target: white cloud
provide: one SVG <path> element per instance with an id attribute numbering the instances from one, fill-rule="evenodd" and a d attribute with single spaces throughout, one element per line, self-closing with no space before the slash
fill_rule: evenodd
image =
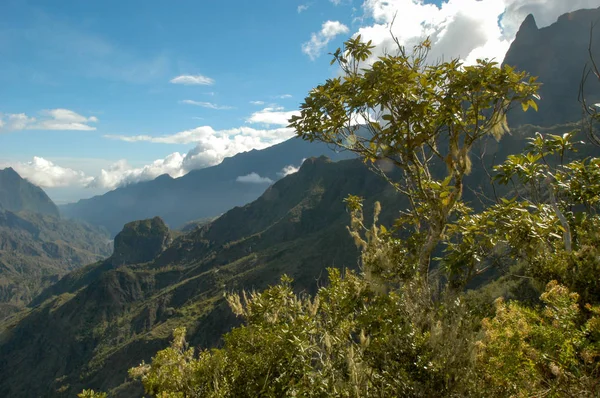
<path id="1" fill-rule="evenodd" d="M 297 12 L 300 13 L 301 13 L 307 10 L 310 6 L 310 4 L 302 4 L 297 7 Z"/>
<path id="2" fill-rule="evenodd" d="M 299 169 L 299 167 L 296 167 L 292 165 L 287 165 L 289 166 L 285 166 L 278 174 L 283 177 L 296 173 Z"/>
<path id="3" fill-rule="evenodd" d="M 12 131 L 28 129 L 28 127 L 32 126 L 36 119 L 28 116 L 23 113 L 18 114 L 6 114 L 6 122 L 3 121 L 3 129 L 8 131 Z M 3 117 L 3 115 L 0 115 L 0 121 Z"/>
<path id="4" fill-rule="evenodd" d="M 175 178 L 180 177 L 185 174 L 182 166 L 186 155 L 175 152 L 162 159 L 156 160 L 150 164 L 138 168 L 134 168 L 129 165 L 126 160 L 120 160 L 109 167 L 108 170 L 102 169 L 99 176 L 90 181 L 87 186 L 91 188 L 103 188 L 112 189 L 129 184 L 153 179 L 164 174 L 168 174 Z"/>
<path id="5" fill-rule="evenodd" d="M 267 107 L 260 111 L 253 113 L 247 120 L 248 123 L 252 123 L 270 125 L 277 125 L 286 126 L 290 123 L 288 121 L 293 115 L 298 115 L 301 113 L 298 111 L 285 111 L 283 107 Z"/>
<path id="6" fill-rule="evenodd" d="M 181 75 L 173 78 L 169 81 L 174 84 L 193 85 L 214 85 L 214 79 L 198 74 L 200 75 Z"/>
<path id="7" fill-rule="evenodd" d="M 266 140 L 266 142 L 248 142 L 252 145 L 272 144 L 280 142 L 293 136 L 293 129 L 287 128 L 265 129 L 257 129 L 245 126 L 237 128 L 215 131 L 211 126 L 202 126 L 193 129 L 187 130 L 170 135 L 157 136 L 143 135 L 128 136 L 124 135 L 104 135 L 105 138 L 113 139 L 128 142 L 148 142 L 166 144 L 181 144 L 219 142 L 225 143 L 243 140 L 249 138 L 255 139 L 259 141 Z M 224 145 L 218 145 L 222 148 Z M 249 149 L 254 149 L 254 146 Z"/>
<path id="8" fill-rule="evenodd" d="M 345 34 L 349 33 L 349 28 L 338 21 L 329 21 L 324 22 L 320 32 L 311 34 L 311 40 L 302 44 L 302 51 L 306 54 L 313 60 L 319 56 L 328 43 L 338 35 L 341 34 Z"/>
<path id="9" fill-rule="evenodd" d="M 501 23 L 507 37 L 514 37 L 522 22 L 529 13 L 533 14 L 539 27 L 547 26 L 555 22 L 559 16 L 565 13 L 580 9 L 589 8 L 596 8 L 600 5 L 597 0 L 570 0 L 566 1 L 546 0 L 504 0 L 506 7 Z"/>
<path id="10" fill-rule="evenodd" d="M 28 116 L 24 113 L 16 114 L 6 114 L 6 121 L 2 121 L 4 115 L 0 115 L 0 128 L 11 131 L 22 130 L 78 130 L 83 131 L 96 130 L 96 127 L 89 125 L 91 123 L 98 123 L 98 118 L 94 116 L 86 117 L 68 109 L 58 108 L 54 109 L 44 110 L 40 112 L 41 117 L 38 119 Z"/>
<path id="11" fill-rule="evenodd" d="M 267 183 L 270 184 L 274 181 L 267 177 L 262 177 L 258 174 L 254 172 L 244 176 L 237 176 L 236 181 L 244 183 L 248 183 L 263 184 Z"/>
<path id="12" fill-rule="evenodd" d="M 206 108 L 217 110 L 226 110 L 233 109 L 233 107 L 229 106 L 223 106 L 208 102 L 197 101 L 191 100 L 183 100 L 179 103 L 185 104 L 199 106 Z"/>
<path id="13" fill-rule="evenodd" d="M 266 103 L 263 101 L 250 101 L 249 103 L 253 105 L 263 105 Z"/>
<path id="14" fill-rule="evenodd" d="M 470 64 L 478 58 L 493 58 L 501 63 L 521 23 L 529 13 L 533 14 L 540 28 L 555 22 L 560 14 L 582 8 L 598 7 L 598 0 L 578 0 L 568 1 L 546 0 L 451 0 L 443 1 L 440 6 L 418 0 L 365 0 L 363 4 L 364 15 L 362 20 L 370 20 L 372 25 L 362 26 L 355 34 L 360 34 L 364 40 L 372 40 L 376 48 L 373 53 L 372 61 L 386 52 L 392 52 L 397 49 L 390 35 L 390 23 L 394 21 L 391 31 L 399 40 L 401 44 L 410 49 L 414 45 L 429 37 L 433 43 L 429 61 L 436 61 L 444 59 L 459 58 Z"/>
<path id="15" fill-rule="evenodd" d="M 8 164 L 2 164 L 0 168 L 8 167 L 12 167 L 24 178 L 30 181 L 30 182 L 43 188 L 49 188 L 73 186 L 85 186 L 91 182 L 94 178 L 86 176 L 83 172 L 59 166 L 48 160 L 41 157 L 33 157 L 32 161 L 28 162 L 16 162 Z"/>
<path id="16" fill-rule="evenodd" d="M 283 95 L 278 95 L 274 97 L 276 98 L 283 99 L 287 99 L 292 98 L 292 95 L 290 94 L 281 94 Z"/>
<path id="17" fill-rule="evenodd" d="M 148 142 L 168 144 L 186 144 L 193 143 L 197 145 L 185 154 L 176 152 L 163 159 L 159 159 L 148 165 L 136 168 L 130 166 L 124 161 L 118 162 L 106 170 L 102 170 L 100 174 L 89 186 L 96 187 L 103 187 L 112 189 L 118 186 L 151 179 L 166 173 L 175 178 L 184 175 L 189 171 L 216 165 L 222 162 L 224 158 L 255 149 L 263 149 L 291 138 L 294 134 L 293 129 L 287 128 L 265 129 L 257 129 L 245 126 L 231 129 L 216 131 L 211 126 L 203 126 L 197 128 L 180 132 L 175 134 L 156 137 L 147 135 L 132 136 L 114 135 L 104 136 L 107 138 L 116 139 L 128 142 Z"/>

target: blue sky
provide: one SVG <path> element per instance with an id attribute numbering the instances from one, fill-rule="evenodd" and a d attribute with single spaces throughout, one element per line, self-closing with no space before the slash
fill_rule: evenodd
<path id="1" fill-rule="evenodd" d="M 269 146 L 294 135 L 284 124 L 310 89 L 338 71 L 329 65 L 329 53 L 350 36 L 360 32 L 384 49 L 387 38 L 381 35 L 392 15 L 400 15 L 396 33 L 408 44 L 426 34 L 439 38 L 438 54 L 469 58 L 482 53 L 502 57 L 526 11 L 535 13 L 539 25 L 550 24 L 566 7 L 524 0 L 451 0 L 447 2 L 421 2 L 414 0 L 369 0 L 169 1 L 1 0 L 0 27 L 0 167 L 12 166 L 25 177 L 42 187 L 59 203 L 100 194 L 121 184 L 153 178 L 165 171 L 177 178 L 192 169 L 212 165 L 240 151 Z M 465 33 L 465 45 L 459 46 L 443 39 L 447 32 Z M 570 8 L 582 8 L 594 1 L 574 0 Z M 498 26 L 498 18 L 505 19 L 504 26 Z"/>

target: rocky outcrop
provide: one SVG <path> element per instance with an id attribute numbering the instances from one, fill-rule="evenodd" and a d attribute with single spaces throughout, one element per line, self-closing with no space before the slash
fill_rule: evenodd
<path id="1" fill-rule="evenodd" d="M 111 259 L 114 266 L 143 263 L 150 261 L 163 251 L 170 243 L 172 239 L 171 234 L 168 227 L 160 217 L 153 217 L 155 218 L 127 223 L 119 234 L 115 237 L 114 244 L 114 253 Z"/>

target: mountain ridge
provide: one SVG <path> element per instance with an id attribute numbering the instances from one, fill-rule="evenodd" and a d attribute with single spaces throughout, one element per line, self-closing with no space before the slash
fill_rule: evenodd
<path id="1" fill-rule="evenodd" d="M 61 205 L 60 210 L 65 217 L 85 220 L 92 224 L 106 227 L 113 236 L 120 231 L 126 222 L 159 216 L 173 229 L 193 220 L 217 216 L 235 206 L 243 205 L 259 197 L 269 184 L 240 182 L 236 179 L 254 172 L 275 182 L 283 176 L 282 169 L 287 166 L 299 166 L 304 158 L 326 154 L 337 160 L 351 157 L 350 152 L 335 153 L 326 144 L 305 142 L 295 137 L 284 142 L 265 149 L 244 152 L 223 160 L 219 165 L 191 171 L 184 176 L 177 178 L 161 176 L 153 180 L 129 185 L 89 199 L 85 199 L 73 204 Z"/>

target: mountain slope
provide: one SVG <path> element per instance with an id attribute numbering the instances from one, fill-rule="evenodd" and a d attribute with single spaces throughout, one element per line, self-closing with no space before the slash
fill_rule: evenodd
<path id="1" fill-rule="evenodd" d="M 97 261 L 111 254 L 111 243 L 107 234 L 94 227 L 42 214 L 24 212 L 16 213 L 5 210 L 0 212 L 0 319 L 31 301 L 40 291 L 55 282 L 66 273 L 82 265 Z"/>
<path id="2" fill-rule="evenodd" d="M 97 228 L 67 220 L 60 219 L 57 207 L 42 189 L 21 178 L 11 167 L 0 171 L 0 319 L 24 306 L 43 289 L 53 283 L 66 273 L 82 265 L 97 261 L 110 255 L 111 244 L 107 233 Z"/>
<path id="3" fill-rule="evenodd" d="M 336 153 L 327 146 L 319 143 L 310 143 L 297 139 L 291 139 L 280 144 L 261 150 L 255 150 L 239 154 L 224 160 L 220 165 L 193 171 L 182 177 L 174 179 L 167 175 L 160 176 L 154 180 L 135 184 L 117 189 L 100 196 L 61 206 L 61 211 L 66 217 L 84 220 L 92 224 L 106 227 L 113 236 L 122 229 L 124 224 L 131 221 L 159 216 L 172 228 L 176 228 L 190 221 L 219 215 L 233 207 L 245 204 L 259 197 L 269 185 L 264 183 L 240 182 L 237 178 L 253 173 L 275 181 L 281 178 L 283 168 L 287 166 L 299 166 L 303 159 L 325 154 L 335 160 L 351 157 L 349 153 Z"/>
<path id="4" fill-rule="evenodd" d="M 188 233 L 175 238 L 159 218 L 128 223 L 116 240 L 116 253 L 109 259 L 75 270 L 47 289 L 31 303 L 30 308 L 0 323 L 0 396 L 22 397 L 37 396 L 59 397 L 70 396 L 85 387 L 112 391 L 118 397 L 141 396 L 139 385 L 126 382 L 126 369 L 149 359 L 159 349 L 166 345 L 175 326 L 187 326 L 191 345 L 207 347 L 217 344 L 221 335 L 237 322 L 224 300 L 223 293 L 245 289 L 262 289 L 277 282 L 283 273 L 294 277 L 296 290 L 314 292 L 325 280 L 325 267 L 356 267 L 358 253 L 346 229 L 350 219 L 342 200 L 349 194 L 365 196 L 365 219 L 368 224 L 375 199 L 381 201 L 383 210 L 380 219 L 386 226 L 406 205 L 389 184 L 366 168 L 359 160 L 349 160 L 333 163 L 322 157 L 306 160 L 298 172 L 285 177 L 268 188 L 259 199 L 242 207 L 233 208 L 212 222 L 202 223 Z M 525 138 L 532 135 L 536 128 L 526 126 L 504 137 L 500 143 L 490 138 L 481 150 L 486 153 L 483 162 L 487 167 L 523 147 Z M 477 154 L 473 154 L 474 168 L 466 183 L 468 187 L 494 194 L 483 186 L 489 180 L 483 168 L 478 166 Z M 465 188 L 464 198 L 476 207 L 479 200 L 487 200 Z M 572 129 L 573 125 L 542 129 L 543 133 L 561 134 Z M 29 374 L 36 374 L 36 383 L 27 383 Z"/>
<path id="5" fill-rule="evenodd" d="M 19 174 L 11 168 L 0 170 L 0 209 L 8 210 L 14 212 L 25 211 L 49 215 L 59 217 L 59 211 L 57 207 L 42 189 L 21 178 Z"/>
<path id="6" fill-rule="evenodd" d="M 563 15 L 552 25 L 539 29 L 533 16 L 529 15 L 522 24 L 506 55 L 503 63 L 528 72 L 533 76 L 539 76 L 538 82 L 542 83 L 539 93 L 542 99 L 539 103 L 539 111 L 523 113 L 518 110 L 509 115 L 509 124 L 513 126 L 528 124 L 547 126 L 562 123 L 579 121 L 582 114 L 581 105 L 578 101 L 579 90 L 584 66 L 590 62 L 588 50 L 590 43 L 590 26 L 600 20 L 600 8 L 570 12 Z M 600 82 L 591 77 L 586 83 L 585 91 L 589 96 L 588 100 L 590 104 L 600 101 Z M 598 62 L 600 59 L 600 26 L 593 29 L 592 52 Z"/>
<path id="7" fill-rule="evenodd" d="M 392 188 L 358 161 L 333 162 L 320 158 L 307 160 L 299 171 L 275 183 L 256 202 L 233 209 L 214 221 L 176 239 L 148 263 L 127 265 L 115 257 L 128 257 L 135 252 L 128 249 L 107 260 L 78 269 L 65 277 L 35 300 L 32 308 L 16 315 L 1 325 L 0 346 L 0 395 L 13 397 L 46 396 L 71 396 L 85 386 L 112 390 L 118 396 L 140 396 L 139 386 L 123 384 L 127 368 L 149 359 L 156 350 L 165 346 L 174 327 L 185 324 L 192 333 L 192 344 L 215 345 L 222 334 L 237 322 L 223 300 L 223 292 L 242 289 L 260 289 L 277 282 L 282 273 L 295 277 L 297 289 L 314 291 L 323 280 L 325 266 L 356 267 L 357 251 L 345 228 L 349 221 L 342 199 L 350 193 L 367 196 L 366 209 L 372 209 L 374 196 L 384 203 L 384 218 L 390 219 L 399 200 Z M 156 220 L 130 223 L 123 232 L 128 238 L 128 248 L 161 247 L 166 238 L 164 224 Z M 27 384 L 26 379 L 34 371 L 37 382 Z"/>

